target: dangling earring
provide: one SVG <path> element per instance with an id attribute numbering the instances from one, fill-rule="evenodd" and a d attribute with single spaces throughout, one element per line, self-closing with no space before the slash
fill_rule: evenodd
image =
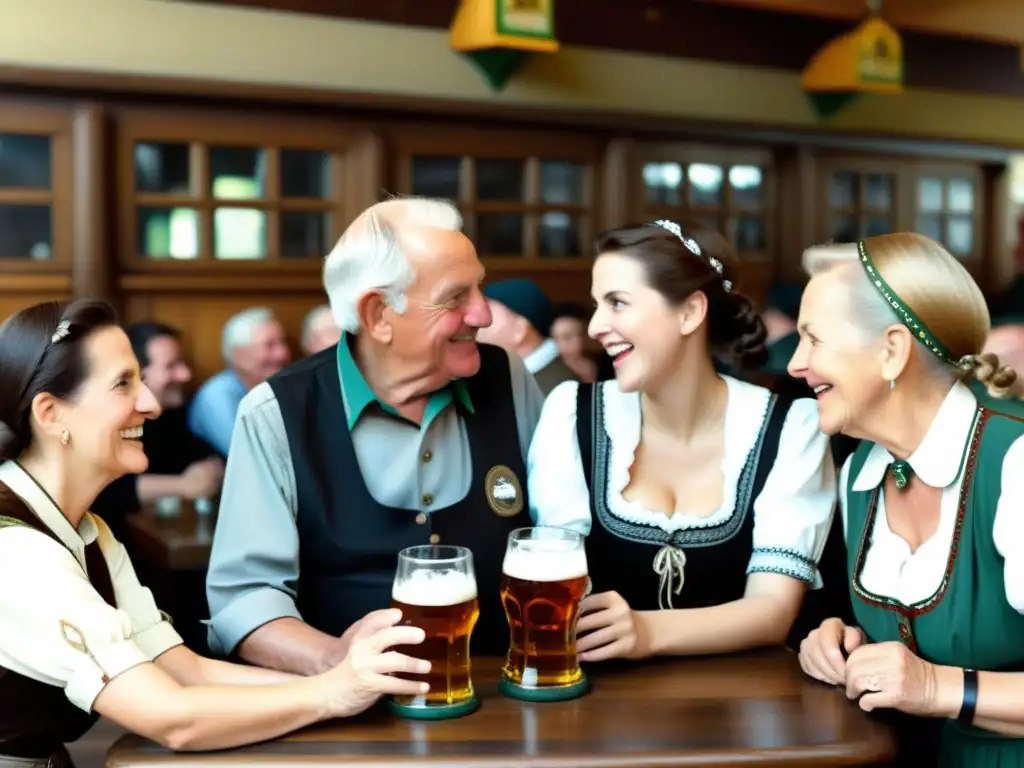
<path id="1" fill-rule="evenodd" d="M 889 381 L 889 385 L 890 391 L 893 391 L 895 387 L 895 379 L 890 379 Z"/>
<path id="2" fill-rule="evenodd" d="M 70 441 L 70 432 L 65 428 L 62 430 L 60 440 L 62 445 L 68 445 Z"/>

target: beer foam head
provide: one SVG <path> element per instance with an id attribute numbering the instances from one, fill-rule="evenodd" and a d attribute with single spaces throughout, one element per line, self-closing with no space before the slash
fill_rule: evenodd
<path id="1" fill-rule="evenodd" d="M 408 605 L 435 607 L 459 604 L 477 598 L 477 588 L 474 575 L 454 570 L 434 570 L 421 568 L 410 573 L 404 578 L 396 580 L 393 586 L 392 599 Z"/>
<path id="2" fill-rule="evenodd" d="M 555 539 L 549 540 L 538 539 L 523 541 L 514 548 L 506 552 L 503 568 L 504 573 L 511 577 L 526 581 L 552 582 L 578 578 L 588 575 L 588 567 L 585 549 L 576 542 Z"/>

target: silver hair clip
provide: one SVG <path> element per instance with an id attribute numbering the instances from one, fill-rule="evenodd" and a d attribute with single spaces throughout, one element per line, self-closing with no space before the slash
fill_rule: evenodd
<path id="1" fill-rule="evenodd" d="M 51 337 L 51 341 L 52 345 L 57 343 L 69 335 L 70 331 L 70 323 L 66 320 L 60 322 Z"/>
<path id="2" fill-rule="evenodd" d="M 670 220 L 658 220 L 653 223 L 659 226 L 675 235 L 689 251 L 699 258 L 704 258 L 719 275 L 722 279 L 723 287 L 726 292 L 730 292 L 732 288 L 732 281 L 723 278 L 724 269 L 721 261 L 716 258 L 704 255 L 699 245 L 695 240 L 684 235 L 679 224 Z"/>

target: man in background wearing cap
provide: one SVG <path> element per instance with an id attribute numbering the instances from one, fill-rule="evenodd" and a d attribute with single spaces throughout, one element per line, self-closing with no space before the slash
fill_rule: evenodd
<path id="1" fill-rule="evenodd" d="M 490 306 L 492 317 L 491 325 L 478 331 L 477 338 L 479 342 L 495 345 L 521 357 L 528 371 L 532 374 L 545 396 L 556 386 L 564 381 L 577 380 L 577 376 L 561 358 L 556 342 L 549 336 L 554 316 L 552 304 L 540 288 L 529 279 L 517 278 L 497 282 L 486 286 L 483 292 Z"/>

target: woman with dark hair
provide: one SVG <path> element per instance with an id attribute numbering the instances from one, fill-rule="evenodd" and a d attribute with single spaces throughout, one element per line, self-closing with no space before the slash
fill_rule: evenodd
<path id="1" fill-rule="evenodd" d="M 617 379 L 594 385 L 562 384 L 548 396 L 531 447 L 528 470 L 531 511 L 537 524 L 572 528 L 584 533 L 593 592 L 582 604 L 578 646 L 583 661 L 658 655 L 724 653 L 783 641 L 800 608 L 805 588 L 817 582 L 817 562 L 830 524 L 835 496 L 835 472 L 813 399 L 787 401 L 762 388 L 716 372 L 713 353 L 740 367 L 759 367 L 765 359 L 765 327 L 749 301 L 734 290 L 736 266 L 731 249 L 719 234 L 695 224 L 660 221 L 606 232 L 598 238 L 592 292 L 597 307 L 588 330 L 613 360 Z"/>
<path id="2" fill-rule="evenodd" d="M 5 587 L 0 592 L 0 766 L 56 766 L 70 762 L 63 744 L 79 737 L 102 715 L 133 731 L 176 749 L 218 749 L 269 739 L 322 719 L 357 714 L 386 693 L 420 693 L 422 684 L 391 677 L 391 673 L 422 673 L 428 664 L 388 650 L 391 646 L 422 642 L 419 629 L 395 626 L 401 617 L 398 611 L 383 611 L 372 617 L 352 640 L 346 657 L 337 667 L 321 675 L 305 678 L 201 658 L 186 648 L 148 590 L 140 585 L 126 552 L 103 521 L 87 510 L 103 486 L 126 473 L 144 473 L 148 462 L 139 440 L 146 420 L 159 415 L 157 403 L 141 379 L 136 357 L 110 306 L 99 302 L 77 302 L 66 306 L 53 302 L 32 306 L 13 315 L 0 328 L 0 578 Z"/>

